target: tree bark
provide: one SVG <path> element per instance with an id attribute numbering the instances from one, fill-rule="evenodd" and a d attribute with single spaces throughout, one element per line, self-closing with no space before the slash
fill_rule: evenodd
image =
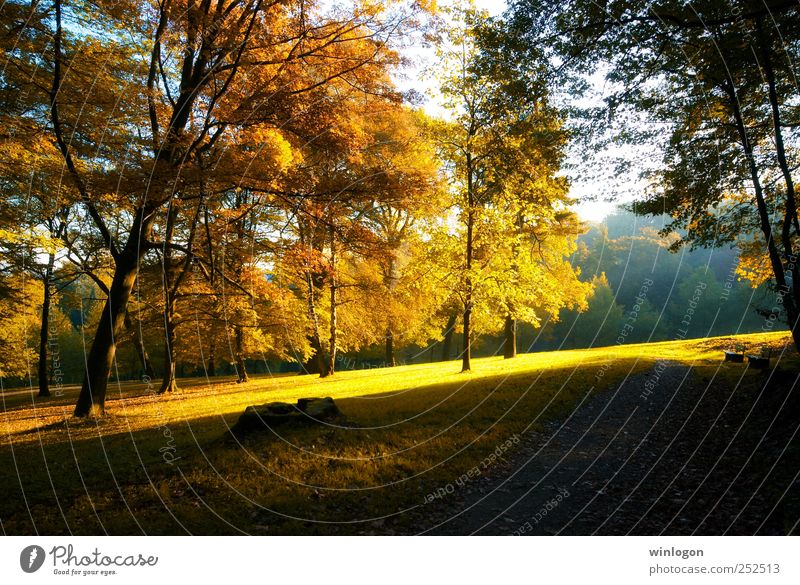
<path id="1" fill-rule="evenodd" d="M 117 339 L 124 325 L 124 319 L 128 302 L 138 274 L 139 262 L 142 253 L 141 238 L 137 236 L 140 230 L 134 229 L 128 244 L 118 257 L 111 286 L 108 295 L 87 360 L 86 373 L 74 411 L 75 417 L 83 417 L 91 415 L 103 415 L 104 411 L 108 380 L 116 353 Z"/>
<path id="2" fill-rule="evenodd" d="M 394 319 L 390 312 L 388 319 L 386 331 L 385 348 L 385 366 L 392 367 L 396 366 L 394 346 Z M 397 261 L 395 255 L 397 250 L 393 248 L 391 251 L 384 279 L 384 283 L 390 295 L 393 295 L 397 287 L 398 277 Z M 395 245 L 395 243 L 390 237 L 390 243 Z"/>
<path id="3" fill-rule="evenodd" d="M 330 294 L 330 326 L 329 351 L 327 369 L 324 376 L 332 376 L 335 372 L 335 366 L 337 351 L 337 294 L 336 269 L 336 251 L 335 232 L 332 225 L 330 231 L 331 260 L 330 265 L 330 284 L 329 288 Z"/>
<path id="4" fill-rule="evenodd" d="M 463 328 L 464 330 L 462 336 L 463 349 L 461 354 L 462 364 L 462 372 L 471 371 L 471 316 L 472 310 L 470 301 L 465 306 L 463 314 Z"/>
<path id="5" fill-rule="evenodd" d="M 244 357 L 243 340 L 244 342 L 244 333 L 241 327 L 237 326 L 235 329 L 235 335 L 236 365 L 238 380 L 237 378 L 237 383 L 245 383 L 249 381 L 249 377 L 246 368 Z"/>
<path id="6" fill-rule="evenodd" d="M 504 358 L 508 359 L 516 357 L 517 353 L 516 335 L 517 331 L 517 320 L 507 314 L 505 322 Z"/>
<path id="7" fill-rule="evenodd" d="M 306 283 L 306 291 L 307 313 L 311 329 L 307 337 L 312 350 L 312 355 L 303 365 L 303 372 L 307 374 L 316 374 L 324 377 L 326 370 L 326 365 L 318 315 L 316 306 L 317 290 L 321 292 L 324 286 L 324 275 L 314 272 L 312 264 L 307 264 L 304 271 L 304 275 Z M 319 251 L 309 239 L 307 235 L 308 231 L 315 232 L 315 225 L 307 225 L 304 220 L 299 220 L 298 225 L 299 235 L 301 244 L 308 250 L 309 254 Z"/>
<path id="8" fill-rule="evenodd" d="M 174 318 L 175 304 L 175 298 L 169 300 L 164 309 L 165 331 L 164 364 L 164 372 L 161 386 L 158 392 L 160 394 L 179 390 L 176 379 L 175 343 L 176 338 Z"/>
<path id="9" fill-rule="evenodd" d="M 798 327 L 798 313 L 795 294 L 791 293 L 787 283 L 782 260 L 777 248 L 770 222 L 769 211 L 767 207 L 754 155 L 752 144 L 749 139 L 733 81 L 728 74 L 727 83 L 724 87 L 728 97 L 741 145 L 744 151 L 754 189 L 761 230 L 766 241 L 769 261 L 774 275 L 778 291 L 790 292 L 784 296 L 782 304 L 786 312 L 791 333 L 797 348 L 800 349 L 800 327 Z M 799 285 L 794 281 L 793 287 Z"/>
<path id="10" fill-rule="evenodd" d="M 141 330 L 137 326 L 135 334 L 134 343 L 137 354 L 145 375 L 152 380 L 155 376 L 155 371 L 148 352 L 145 345 Z"/>
<path id="11" fill-rule="evenodd" d="M 787 286 L 786 291 L 791 294 L 792 302 L 786 306 L 788 324 L 797 350 L 800 351 L 800 329 L 798 322 L 800 302 L 800 266 L 793 250 L 791 230 L 794 226 L 796 235 L 800 235 L 800 224 L 798 220 L 795 189 L 790 167 L 786 156 L 775 76 L 771 56 L 772 49 L 763 28 L 762 18 L 758 17 L 757 23 L 763 63 L 763 67 L 768 86 L 768 92 L 772 115 L 774 139 L 777 157 L 784 179 L 786 190 L 786 203 L 781 234 L 781 241 L 787 263 L 787 267 L 792 277 L 792 286 L 790 292 Z"/>
<path id="12" fill-rule="evenodd" d="M 216 375 L 215 364 L 215 340 L 212 334 L 212 338 L 210 342 L 209 355 L 207 370 L 207 377 L 213 377 Z"/>
<path id="13" fill-rule="evenodd" d="M 304 364 L 304 371 L 309 374 L 318 374 L 324 377 L 326 368 L 318 317 L 315 304 L 315 291 L 316 287 L 313 276 L 310 271 L 306 271 L 306 280 L 307 288 L 306 292 L 307 302 L 307 311 L 311 327 L 311 332 L 309 338 L 313 353 L 309 360 Z"/>
<path id="14" fill-rule="evenodd" d="M 42 306 L 40 334 L 40 343 L 38 361 L 38 375 L 39 397 L 50 397 L 48 363 L 49 328 L 51 301 L 51 283 L 55 259 L 55 255 L 51 253 L 48 256 L 48 263 L 45 271 L 44 280 L 44 288 Z"/>
<path id="15" fill-rule="evenodd" d="M 312 349 L 312 355 L 303 365 L 304 372 L 308 374 L 314 374 L 323 375 L 326 369 L 325 358 L 320 337 L 317 331 L 317 334 L 313 334 L 308 336 Z"/>
<path id="16" fill-rule="evenodd" d="M 386 335 L 385 358 L 386 366 L 391 367 L 396 367 L 396 362 L 394 348 L 394 336 L 391 328 L 387 328 Z"/>
<path id="17" fill-rule="evenodd" d="M 457 312 L 453 312 L 449 317 L 446 326 L 445 333 L 442 345 L 442 361 L 449 361 L 452 354 L 452 343 L 455 325 L 457 321 Z"/>
<path id="18" fill-rule="evenodd" d="M 124 321 L 125 328 L 132 337 L 135 350 L 145 375 L 151 380 L 155 378 L 155 374 L 151 360 L 144 344 L 144 340 L 142 335 L 141 328 L 134 325 L 130 316 L 130 312 L 126 310 Z"/>
<path id="19" fill-rule="evenodd" d="M 465 293 L 463 320 L 463 335 L 462 372 L 471 371 L 471 317 L 473 306 L 472 289 L 473 285 L 471 273 L 473 254 L 474 202 L 472 160 L 471 153 L 467 152 L 466 159 L 468 207 L 467 214 L 466 266 Z"/>
<path id="20" fill-rule="evenodd" d="M 165 340 L 164 375 L 159 393 L 171 392 L 179 390 L 176 379 L 176 367 L 175 352 L 176 334 L 175 311 L 179 290 L 184 279 L 191 269 L 193 257 L 193 248 L 195 233 L 200 217 L 201 211 L 204 207 L 203 200 L 205 193 L 205 185 L 201 182 L 201 196 L 189 228 L 187 245 L 184 258 L 179 263 L 173 263 L 172 249 L 167 245 L 173 242 L 174 230 L 178 215 L 178 207 L 171 204 L 167 216 L 167 222 L 163 255 L 163 276 Z"/>
<path id="21" fill-rule="evenodd" d="M 508 306 L 509 313 L 506 315 L 505 324 L 504 359 L 510 359 L 516 357 L 517 353 L 516 334 L 517 336 L 517 321 L 514 310 L 513 303 L 509 301 Z M 519 240 L 515 238 L 512 245 L 511 273 L 512 277 L 512 283 L 515 288 L 519 286 Z M 523 232 L 524 219 L 522 213 L 518 213 L 516 220 L 516 236 L 521 239 Z"/>

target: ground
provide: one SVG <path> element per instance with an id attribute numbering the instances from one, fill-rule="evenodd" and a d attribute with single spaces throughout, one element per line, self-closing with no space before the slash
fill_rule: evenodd
<path id="1" fill-rule="evenodd" d="M 111 385 L 106 417 L 81 422 L 69 416 L 78 389 L 67 388 L 64 396 L 38 400 L 28 388 L 3 392 L 2 434 L 0 523 L 5 534 L 301 534 L 493 533 L 502 534 L 644 534 L 797 533 L 800 516 L 797 400 L 792 392 L 800 363 L 786 334 L 779 333 L 735 338 L 720 338 L 521 355 L 514 359 L 488 358 L 474 360 L 473 373 L 460 374 L 457 361 L 338 373 L 331 379 L 295 375 L 257 377 L 247 384 L 202 380 L 182 381 L 183 392 L 163 397 L 141 384 Z M 259 433 L 237 442 L 227 432 L 247 405 L 331 395 L 350 422 L 344 425 Z M 770 370 L 760 371 L 722 361 L 722 351 L 742 342 L 756 349 L 769 345 L 776 352 Z"/>

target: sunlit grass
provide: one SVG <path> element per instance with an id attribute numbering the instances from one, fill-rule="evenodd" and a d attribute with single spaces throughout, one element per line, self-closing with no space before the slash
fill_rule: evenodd
<path id="1" fill-rule="evenodd" d="M 344 372 L 325 379 L 309 376 L 260 376 L 243 385 L 198 379 L 182 381 L 182 393 L 158 397 L 143 384 L 111 385 L 106 418 L 78 422 L 69 415 L 78 390 L 70 387 L 63 397 L 41 400 L 18 390 L 4 396 L 5 408 L 0 423 L 4 444 L 0 464 L 8 471 L 0 485 L 5 494 L 17 494 L 0 503 L 4 529 L 10 532 L 48 531 L 136 533 L 225 532 L 320 532 L 362 530 L 363 523 L 334 524 L 394 514 L 399 525 L 408 517 L 402 511 L 420 506 L 429 491 L 460 476 L 509 438 L 537 429 L 545 421 L 567 415 L 581 400 L 662 359 L 686 363 L 719 377 L 742 375 L 742 365 L 721 365 L 722 351 L 743 342 L 755 351 L 768 344 L 778 352 L 790 341 L 785 333 L 766 334 L 519 355 L 516 359 L 475 358 L 472 372 L 461 374 L 459 361 Z M 246 406 L 311 396 L 333 396 L 353 428 L 321 427 L 263 432 L 237 445 L 226 432 Z M 31 506 L 33 520 L 25 511 L 25 501 Z"/>

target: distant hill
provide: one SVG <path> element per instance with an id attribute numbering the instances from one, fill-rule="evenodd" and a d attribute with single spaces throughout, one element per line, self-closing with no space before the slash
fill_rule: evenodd
<path id="1" fill-rule="evenodd" d="M 579 238 L 579 248 L 573 258 L 574 264 L 580 268 L 583 280 L 595 280 L 596 290 L 587 312 L 562 311 L 559 322 L 547 324 L 539 330 L 526 326 L 521 327 L 520 348 L 540 350 L 562 347 L 579 348 L 637 342 L 655 341 L 757 332 L 765 328 L 766 318 L 758 313 L 768 305 L 770 292 L 764 287 L 755 289 L 737 277 L 738 251 L 729 247 L 693 250 L 683 247 L 674 253 L 667 249 L 673 241 L 659 234 L 665 222 L 662 217 L 643 217 L 621 210 L 599 223 L 591 224 L 589 231 Z"/>

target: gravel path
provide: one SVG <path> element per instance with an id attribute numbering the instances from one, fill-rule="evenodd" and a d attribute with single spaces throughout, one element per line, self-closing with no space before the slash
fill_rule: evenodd
<path id="1" fill-rule="evenodd" d="M 619 385 L 586 401 L 565 420 L 550 422 L 542 432 L 527 435 L 505 464 L 492 470 L 492 475 L 468 482 L 457 493 L 427 508 L 420 524 L 425 534 L 521 534 L 544 535 L 571 534 L 782 534 L 798 532 L 800 458 L 797 447 L 798 401 L 790 391 L 797 380 L 796 374 L 745 372 L 746 382 L 731 389 L 709 380 L 699 380 L 687 366 L 658 361 L 652 370 L 632 376 Z"/>

